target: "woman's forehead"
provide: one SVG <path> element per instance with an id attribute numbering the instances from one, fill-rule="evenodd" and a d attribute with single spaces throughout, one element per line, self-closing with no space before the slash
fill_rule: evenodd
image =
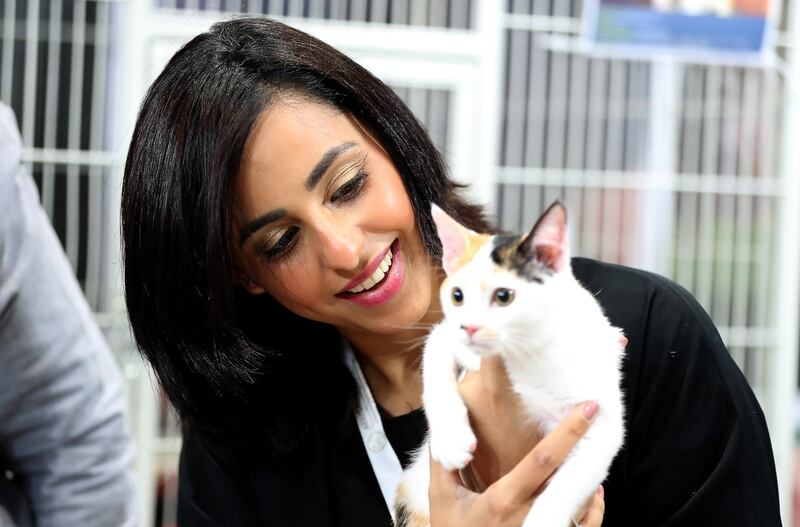
<path id="1" fill-rule="evenodd" d="M 262 173 L 274 171 L 284 173 L 288 170 L 313 166 L 322 155 L 335 145 L 350 142 L 362 142 L 362 137 L 359 131 L 345 114 L 338 110 L 309 100 L 294 97 L 281 99 L 270 105 L 255 123 L 245 146 L 240 167 L 243 172 L 254 170 Z"/>
<path id="2" fill-rule="evenodd" d="M 332 149 L 355 150 L 365 142 L 365 138 L 347 115 L 331 107 L 302 98 L 285 98 L 271 105 L 257 120 L 245 146 L 240 165 L 237 184 L 240 202 L 258 208 L 271 204 L 277 197 L 303 190 L 313 170 Z"/>

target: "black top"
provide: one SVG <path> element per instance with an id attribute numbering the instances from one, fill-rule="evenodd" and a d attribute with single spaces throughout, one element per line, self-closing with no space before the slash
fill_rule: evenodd
<path id="1" fill-rule="evenodd" d="M 729 526 L 764 527 L 780 525 L 775 468 L 764 416 L 749 386 L 728 353 L 707 314 L 685 290 L 673 282 L 646 272 L 576 257 L 572 262 L 574 274 L 598 299 L 612 323 L 623 329 L 629 341 L 623 367 L 627 433 L 624 448 L 616 457 L 605 485 L 606 513 L 603 526 Z M 180 463 L 179 522 L 181 526 L 237 525 L 286 526 L 388 526 L 391 521 L 353 418 L 338 436 L 318 438 L 300 460 L 270 463 L 245 470 L 224 467 L 190 437 L 186 437 Z M 417 432 L 413 417 L 407 424 L 412 434 Z"/>
<path id="2" fill-rule="evenodd" d="M 427 422 L 424 409 L 420 408 L 403 415 L 391 416 L 381 406 L 376 404 L 382 421 L 385 435 L 396 454 L 403 469 L 407 468 L 412 461 L 411 456 L 424 440 L 427 432 Z"/>

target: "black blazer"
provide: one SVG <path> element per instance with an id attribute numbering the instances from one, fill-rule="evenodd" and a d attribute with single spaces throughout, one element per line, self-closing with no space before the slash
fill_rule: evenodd
<path id="1" fill-rule="evenodd" d="M 581 283 L 598 298 L 611 322 L 623 329 L 629 341 L 624 362 L 624 384 L 627 435 L 624 448 L 615 460 L 605 485 L 606 513 L 603 526 L 740 526 L 763 527 L 780 525 L 776 473 L 764 416 L 742 373 L 731 359 L 710 319 L 689 293 L 673 282 L 650 273 L 576 257 L 572 262 L 574 273 Z M 185 438 L 180 464 L 179 519 L 180 526 L 383 526 L 392 524 L 353 418 L 338 437 L 319 437 L 300 459 L 240 469 L 224 466 L 189 436 Z"/>

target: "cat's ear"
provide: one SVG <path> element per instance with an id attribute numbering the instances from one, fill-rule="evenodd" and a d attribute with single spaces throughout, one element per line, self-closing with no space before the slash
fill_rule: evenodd
<path id="1" fill-rule="evenodd" d="M 528 258 L 533 258 L 556 272 L 569 268 L 570 262 L 569 236 L 568 232 L 566 207 L 559 201 L 555 201 L 538 220 L 531 231 L 518 248 Z"/>
<path id="2" fill-rule="evenodd" d="M 436 205 L 432 203 L 431 212 L 443 250 L 442 265 L 445 272 L 448 276 L 455 272 L 469 260 L 477 248 L 488 237 L 477 233 L 460 224 Z"/>

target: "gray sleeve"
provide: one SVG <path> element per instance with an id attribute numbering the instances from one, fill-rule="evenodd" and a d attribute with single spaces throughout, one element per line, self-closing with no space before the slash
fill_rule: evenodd
<path id="1" fill-rule="evenodd" d="M 0 442 L 24 485 L 38 526 L 114 526 L 135 524 L 135 493 L 132 469 L 133 447 L 126 420 L 123 384 L 118 367 L 96 325 L 59 242 L 40 204 L 34 181 L 19 162 L 21 146 L 15 118 L 8 107 L 0 105 Z"/>

